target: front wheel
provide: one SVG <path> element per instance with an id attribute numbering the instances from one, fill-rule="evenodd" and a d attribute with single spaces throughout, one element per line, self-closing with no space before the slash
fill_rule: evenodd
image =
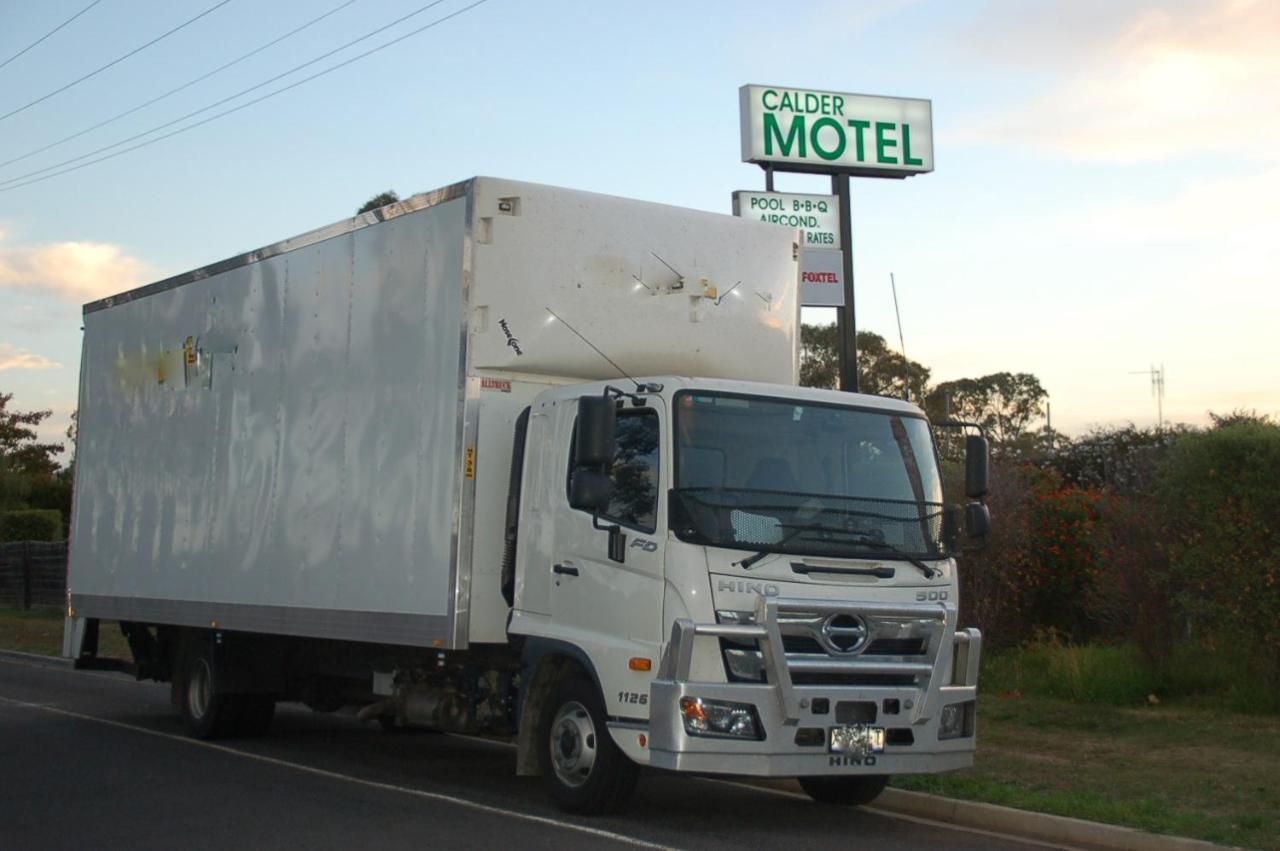
<path id="1" fill-rule="evenodd" d="M 607 728 L 602 702 L 593 685 L 584 679 L 575 677 L 561 682 L 553 691 L 544 711 L 539 733 L 540 749 L 543 753 L 542 776 L 551 797 L 561 809 L 578 815 L 614 813 L 623 807 L 634 790 L 639 768 L 616 746 Z"/>
<path id="2" fill-rule="evenodd" d="M 801 777 L 797 779 L 803 790 L 815 801 L 827 804 L 850 806 L 864 805 L 873 801 L 883 791 L 890 777 L 883 775 L 863 775 L 844 777 Z"/>

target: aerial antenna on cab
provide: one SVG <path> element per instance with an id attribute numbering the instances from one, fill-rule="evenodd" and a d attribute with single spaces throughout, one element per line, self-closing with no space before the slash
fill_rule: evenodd
<path id="1" fill-rule="evenodd" d="M 549 307 L 543 308 L 555 319 L 562 323 L 573 333 L 617 370 L 621 375 L 635 384 L 637 391 L 642 392 L 651 390 L 650 386 L 637 381 L 606 354 L 589 340 L 569 323 L 557 314 Z"/>
<path id="2" fill-rule="evenodd" d="M 910 402 L 910 363 L 906 355 L 897 295 L 896 290 L 896 281 L 893 272 L 890 273 L 892 291 L 895 310 L 895 314 L 900 341 L 900 350 L 902 354 L 904 362 L 904 398 Z"/>

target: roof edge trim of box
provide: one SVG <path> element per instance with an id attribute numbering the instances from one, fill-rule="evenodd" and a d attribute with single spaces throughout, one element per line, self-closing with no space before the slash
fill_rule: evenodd
<path id="1" fill-rule="evenodd" d="M 417 194 L 377 209 L 223 260 L 149 284 L 85 304 L 82 311 L 84 315 L 166 291 L 299 248 L 351 233 L 368 226 L 463 197 L 470 191 L 475 177 L 435 190 Z"/>

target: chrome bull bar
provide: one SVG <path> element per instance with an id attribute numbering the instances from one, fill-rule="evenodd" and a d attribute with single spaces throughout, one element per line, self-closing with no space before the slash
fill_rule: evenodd
<path id="1" fill-rule="evenodd" d="M 921 695 L 909 712 L 912 725 L 929 719 L 940 702 L 939 695 L 947 660 L 938 658 L 944 648 L 954 648 L 958 662 L 964 662 L 965 685 L 976 685 L 977 669 L 966 662 L 980 653 L 981 634 L 975 628 L 956 632 L 956 609 L 942 604 L 888 604 L 838 600 L 770 597 L 758 597 L 753 624 L 707 624 L 679 618 L 673 623 L 671 638 L 656 675 L 659 680 L 689 682 L 697 637 L 725 638 L 757 642 L 762 654 L 764 667 L 781 715 L 789 726 L 798 722 L 801 716 L 800 700 L 796 695 L 792 674 L 863 675 L 898 675 L 912 677 Z M 867 621 L 907 621 L 928 622 L 931 626 L 926 652 L 915 661 L 873 659 L 854 654 L 820 657 L 810 654 L 787 654 L 784 642 L 784 623 L 789 615 L 792 623 L 816 612 L 824 618 L 834 614 L 856 615 Z M 874 690 L 877 686 L 851 686 L 864 690 Z"/>

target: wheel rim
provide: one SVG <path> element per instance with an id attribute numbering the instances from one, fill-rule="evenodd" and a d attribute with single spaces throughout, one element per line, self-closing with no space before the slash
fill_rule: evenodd
<path id="1" fill-rule="evenodd" d="M 212 697 L 212 678 L 208 663 L 204 658 L 196 660 L 191 669 L 187 686 L 187 700 L 189 711 L 194 718 L 200 719 L 206 715 Z"/>
<path id="2" fill-rule="evenodd" d="M 551 726 L 550 745 L 553 769 L 557 778 L 567 786 L 575 788 L 584 784 L 590 776 L 597 754 L 596 731 L 590 713 L 582 704 L 576 701 L 569 701 L 562 705 Z"/>

